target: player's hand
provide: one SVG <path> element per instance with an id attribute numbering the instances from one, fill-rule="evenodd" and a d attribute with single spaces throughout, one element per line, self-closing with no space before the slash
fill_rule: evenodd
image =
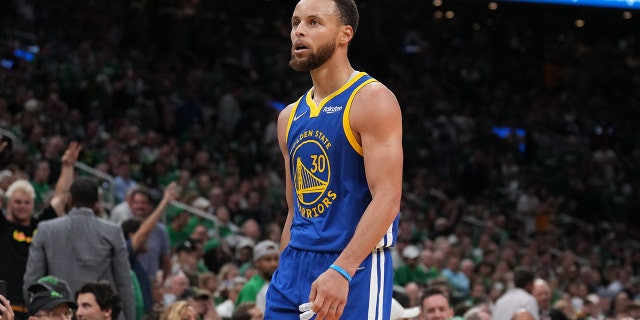
<path id="1" fill-rule="evenodd" d="M 343 313 L 346 304 L 349 291 L 349 283 L 344 277 L 334 270 L 329 269 L 323 273 L 312 283 L 311 290 L 309 297 L 309 301 L 313 302 L 313 312 L 316 312 L 316 320 L 336 320 L 340 318 Z"/>

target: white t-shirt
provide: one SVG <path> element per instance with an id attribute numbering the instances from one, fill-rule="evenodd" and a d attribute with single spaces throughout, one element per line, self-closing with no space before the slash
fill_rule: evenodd
<path id="1" fill-rule="evenodd" d="M 513 315 L 520 310 L 524 309 L 530 312 L 536 320 L 539 320 L 539 311 L 537 302 L 535 297 L 520 288 L 514 288 L 509 290 L 498 299 L 492 314 L 492 320 L 506 320 L 511 319 Z"/>

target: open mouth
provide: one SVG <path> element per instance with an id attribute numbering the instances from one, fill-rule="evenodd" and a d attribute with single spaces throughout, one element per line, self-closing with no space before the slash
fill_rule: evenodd
<path id="1" fill-rule="evenodd" d="M 295 42 L 293 46 L 293 53 L 295 54 L 299 54 L 304 52 L 304 51 L 308 50 L 308 48 L 305 44 L 300 42 Z"/>

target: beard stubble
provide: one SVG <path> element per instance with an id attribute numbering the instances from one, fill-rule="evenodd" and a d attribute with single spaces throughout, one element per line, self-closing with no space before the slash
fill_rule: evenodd
<path id="1" fill-rule="evenodd" d="M 327 61 L 329 60 L 335 51 L 336 47 L 334 42 L 330 41 L 326 43 L 321 45 L 316 52 L 311 53 L 308 57 L 304 58 L 298 58 L 291 52 L 291 58 L 288 64 L 296 71 L 307 72 L 315 69 L 323 65 Z"/>

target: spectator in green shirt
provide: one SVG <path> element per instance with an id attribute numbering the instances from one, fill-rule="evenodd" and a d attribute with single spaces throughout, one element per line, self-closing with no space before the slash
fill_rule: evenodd
<path id="1" fill-rule="evenodd" d="M 404 286 L 408 283 L 413 282 L 425 287 L 430 279 L 437 277 L 437 275 L 434 277 L 426 268 L 426 267 L 419 263 L 420 253 L 421 255 L 420 249 L 414 245 L 408 245 L 402 252 L 402 256 L 405 264 L 394 271 L 394 283 L 397 285 Z"/>
<path id="2" fill-rule="evenodd" d="M 280 252 L 278 244 L 270 240 L 264 240 L 257 244 L 253 249 L 253 255 L 254 263 L 258 271 L 245 285 L 240 292 L 235 304 L 236 307 L 245 302 L 256 302 L 259 308 L 264 309 L 265 296 L 259 296 L 259 292 L 262 295 L 266 294 L 266 290 L 263 290 L 263 287 L 268 286 L 272 276 L 278 266 Z"/>
<path id="3" fill-rule="evenodd" d="M 51 187 L 48 182 L 50 174 L 50 166 L 48 160 L 40 160 L 37 164 L 33 174 L 33 180 L 30 182 L 33 187 L 35 191 L 36 196 L 34 201 L 36 209 L 42 208 L 42 204 L 46 197 L 49 192 L 51 191 Z"/>
<path id="4" fill-rule="evenodd" d="M 166 211 L 172 210 L 171 214 L 167 213 L 167 218 L 171 221 L 166 226 L 167 231 L 169 238 L 170 246 L 174 248 L 189 239 L 190 234 L 186 228 L 190 218 L 191 214 L 186 211 L 180 210 L 176 212 L 176 208 L 170 208 Z"/>

